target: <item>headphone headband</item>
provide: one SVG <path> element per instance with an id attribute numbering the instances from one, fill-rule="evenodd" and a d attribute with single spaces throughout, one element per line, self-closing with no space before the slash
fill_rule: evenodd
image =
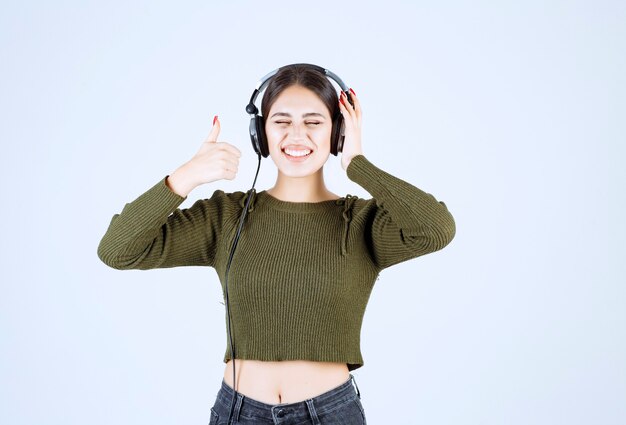
<path id="1" fill-rule="evenodd" d="M 258 114 L 258 109 L 255 104 L 256 99 L 269 83 L 270 79 L 283 68 L 296 65 L 309 67 L 317 70 L 333 80 L 339 85 L 342 91 L 347 92 L 349 89 L 343 81 L 336 74 L 329 70 L 317 65 L 306 63 L 296 63 L 294 64 L 286 65 L 278 68 L 265 75 L 258 81 L 254 91 L 253 92 L 249 103 L 246 107 L 246 112 L 252 116 Z"/>

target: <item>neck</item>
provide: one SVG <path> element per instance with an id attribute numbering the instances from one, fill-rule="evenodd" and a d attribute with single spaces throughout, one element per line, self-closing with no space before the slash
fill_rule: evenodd
<path id="1" fill-rule="evenodd" d="M 339 198 L 326 188 L 323 176 L 323 167 L 317 172 L 308 176 L 298 177 L 294 177 L 285 175 L 279 171 L 275 185 L 265 192 L 280 200 L 291 202 L 317 202 Z"/>

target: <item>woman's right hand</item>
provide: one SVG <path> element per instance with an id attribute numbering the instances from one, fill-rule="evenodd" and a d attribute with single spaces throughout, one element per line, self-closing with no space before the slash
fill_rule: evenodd
<path id="1" fill-rule="evenodd" d="M 167 182 L 169 187 L 175 192 L 184 197 L 194 188 L 200 185 L 223 179 L 233 180 L 237 174 L 239 161 L 242 153 L 234 146 L 225 142 L 217 142 L 220 130 L 220 123 L 216 116 L 210 133 L 197 152 L 190 160 L 181 166 L 168 177 Z"/>

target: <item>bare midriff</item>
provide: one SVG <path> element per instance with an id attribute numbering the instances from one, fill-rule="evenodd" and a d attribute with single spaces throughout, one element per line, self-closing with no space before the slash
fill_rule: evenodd
<path id="1" fill-rule="evenodd" d="M 302 401 L 317 396 L 334 388 L 346 382 L 350 377 L 348 368 L 346 363 L 321 362 L 301 360 L 267 361 L 236 359 L 235 370 L 236 368 L 237 391 L 247 397 L 269 404 L 290 403 Z M 232 360 L 228 360 L 224 373 L 224 381 L 233 389 L 233 377 Z"/>

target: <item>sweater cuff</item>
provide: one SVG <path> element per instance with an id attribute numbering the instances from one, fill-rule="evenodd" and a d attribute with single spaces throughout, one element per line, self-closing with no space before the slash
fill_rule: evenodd
<path id="1" fill-rule="evenodd" d="M 346 171 L 348 178 L 367 190 L 374 198 L 385 198 L 390 192 L 395 192 L 397 188 L 395 187 L 399 181 L 399 179 L 380 169 L 367 159 L 362 153 L 353 157 Z M 407 184 L 403 181 L 402 187 Z"/>
<path id="2" fill-rule="evenodd" d="M 175 210 L 187 197 L 183 197 L 171 190 L 166 184 L 166 180 L 169 175 L 166 176 L 140 196 L 142 205 L 142 210 L 148 212 L 152 211 L 153 213 L 158 211 L 162 213 L 166 211 L 171 212 Z"/>
<path id="3" fill-rule="evenodd" d="M 368 171 L 374 165 L 362 154 L 358 154 L 352 158 L 346 170 L 347 176 L 353 181 L 362 186 L 363 182 L 371 179 L 372 175 Z"/>

